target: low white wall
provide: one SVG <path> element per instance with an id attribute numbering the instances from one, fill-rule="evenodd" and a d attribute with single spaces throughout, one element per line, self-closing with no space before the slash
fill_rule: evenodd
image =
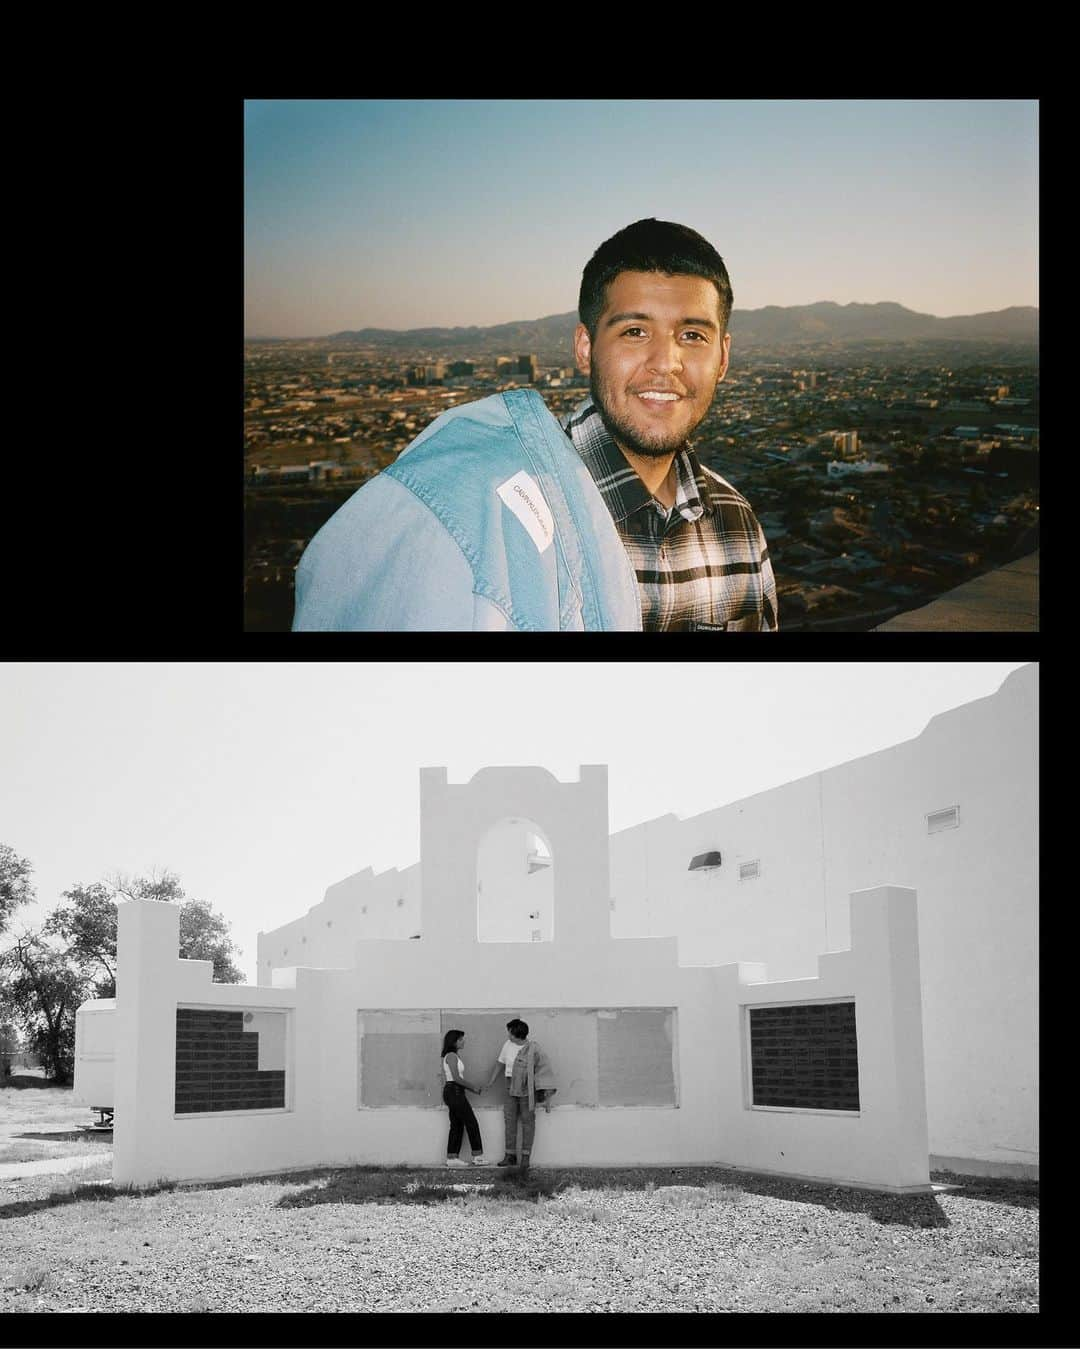
<path id="1" fill-rule="evenodd" d="M 442 940 L 360 943 L 355 970 L 275 970 L 273 987 L 213 984 L 211 963 L 178 960 L 178 910 L 172 905 L 135 900 L 119 907 L 114 1178 L 142 1185 L 162 1179 L 206 1179 L 333 1163 L 437 1164 L 444 1155 L 447 1121 L 444 1109 L 358 1109 L 357 1011 L 421 1008 L 668 1007 L 675 1009 L 677 1108 L 557 1108 L 538 1113 L 535 1164 L 717 1163 L 899 1190 L 926 1188 L 928 1182 L 915 897 L 913 891 L 888 886 L 853 896 L 852 952 L 822 958 L 819 978 L 791 984 L 765 984 L 761 967 L 680 967 L 674 938 L 623 940 L 595 936 L 596 925 L 582 915 L 561 941 L 509 946 L 468 940 L 459 921 L 446 920 Z M 860 1109 L 857 1116 L 752 1109 L 747 1091 L 746 1008 L 765 1002 L 855 998 L 859 1045 Z M 176 1007 L 288 1010 L 286 1108 L 195 1116 L 175 1114 Z M 500 1150 L 501 1112 L 485 1109 L 478 1113 L 488 1152 Z M 602 891 L 588 902 L 606 914 L 607 901 Z"/>

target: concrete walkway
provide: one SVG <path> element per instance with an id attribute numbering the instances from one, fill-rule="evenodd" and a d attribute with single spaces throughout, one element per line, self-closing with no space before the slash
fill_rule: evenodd
<path id="1" fill-rule="evenodd" d="M 873 631 L 931 632 L 936 631 L 1039 631 L 1038 610 L 1039 553 L 1035 552 L 965 583 L 926 605 L 900 614 L 877 627 Z"/>
<path id="2" fill-rule="evenodd" d="M 18 1178 L 44 1174 L 68 1172 L 91 1166 L 103 1160 L 112 1161 L 112 1148 L 102 1148 L 99 1152 L 83 1155 L 40 1159 L 33 1161 L 18 1163 L 0 1163 L 0 1180 Z"/>

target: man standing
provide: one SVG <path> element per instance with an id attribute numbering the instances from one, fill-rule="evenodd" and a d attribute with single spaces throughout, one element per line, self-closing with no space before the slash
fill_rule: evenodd
<path id="1" fill-rule="evenodd" d="M 704 418 L 729 364 L 732 291 L 724 263 L 710 243 L 686 226 L 649 219 L 631 224 L 600 246 L 583 271 L 574 344 L 578 368 L 589 376 L 591 395 L 560 425 L 535 389 L 512 389 L 441 413 L 386 469 L 355 492 L 311 540 L 297 568 L 293 630 L 548 631 L 776 631 L 776 589 L 764 535 L 747 501 L 728 482 L 700 464 L 687 439 Z"/>
<path id="2" fill-rule="evenodd" d="M 729 364 L 732 288 L 723 260 L 708 241 L 686 226 L 649 218 L 628 226 L 600 245 L 583 271 L 574 344 L 577 368 L 590 379 L 590 395 L 563 422 L 609 509 L 638 579 L 644 631 L 776 631 L 776 589 L 766 541 L 749 503 L 729 482 L 699 463 L 688 438 L 706 415 Z"/>
<path id="3" fill-rule="evenodd" d="M 529 1027 L 522 1019 L 514 1018 L 507 1023 L 509 1038 L 500 1051 L 486 1085 L 491 1086 L 499 1075 L 500 1067 L 505 1070 L 507 1094 L 504 1100 L 505 1155 L 498 1165 L 502 1167 L 518 1166 L 517 1135 L 519 1119 L 522 1127 L 520 1166 L 523 1171 L 528 1169 L 535 1130 L 535 1110 L 538 1099 L 550 1113 L 550 1099 L 555 1089 L 555 1080 L 546 1054 L 536 1042 L 528 1039 Z"/>

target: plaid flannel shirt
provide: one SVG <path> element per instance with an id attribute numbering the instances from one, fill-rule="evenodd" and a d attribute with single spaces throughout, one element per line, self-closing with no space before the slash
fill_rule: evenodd
<path id="1" fill-rule="evenodd" d="M 676 496 L 669 512 L 649 492 L 606 429 L 590 397 L 577 406 L 562 423 L 607 504 L 638 579 L 644 631 L 777 631 L 776 587 L 764 534 L 747 500 L 724 479 L 701 464 L 687 442 L 675 455 Z"/>

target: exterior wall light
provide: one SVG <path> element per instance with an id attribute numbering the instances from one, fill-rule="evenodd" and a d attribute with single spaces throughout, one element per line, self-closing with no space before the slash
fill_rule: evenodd
<path id="1" fill-rule="evenodd" d="M 688 871 L 710 871 L 721 867 L 722 859 L 720 851 L 709 851 L 693 857 L 688 867 Z"/>

